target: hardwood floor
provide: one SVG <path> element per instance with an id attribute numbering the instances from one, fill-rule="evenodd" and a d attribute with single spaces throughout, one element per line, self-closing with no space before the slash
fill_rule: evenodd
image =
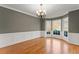
<path id="1" fill-rule="evenodd" d="M 56 54 L 73 54 L 71 53 L 76 54 L 74 53 L 78 54 L 79 52 L 79 46 L 77 45 L 70 44 L 60 39 L 48 38 L 39 38 L 31 40 L 30 40 L 20 43 L 13 45 L 3 48 L 0 48 L 0 53 L 7 54 L 53 54 L 51 53 Z"/>

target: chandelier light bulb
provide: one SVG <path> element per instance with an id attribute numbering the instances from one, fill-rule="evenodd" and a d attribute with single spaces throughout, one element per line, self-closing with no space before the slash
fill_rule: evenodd
<path id="1" fill-rule="evenodd" d="M 46 12 L 43 8 L 43 4 L 40 4 L 40 8 L 36 11 L 37 16 L 45 16 L 46 14 Z"/>

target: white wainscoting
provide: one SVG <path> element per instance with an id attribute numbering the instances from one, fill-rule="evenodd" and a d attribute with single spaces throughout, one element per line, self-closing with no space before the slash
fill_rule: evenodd
<path id="1" fill-rule="evenodd" d="M 69 33 L 69 37 L 68 38 L 70 43 L 74 44 L 79 45 L 79 33 Z"/>
<path id="2" fill-rule="evenodd" d="M 68 37 L 65 37 L 64 35 L 64 31 L 63 33 L 62 31 L 60 36 L 54 35 L 52 36 L 59 39 L 62 39 L 68 42 L 69 43 L 77 45 L 79 45 L 79 33 L 68 33 Z"/>
<path id="3" fill-rule="evenodd" d="M 67 36 L 68 37 L 64 36 L 64 31 L 62 31 L 61 34 L 62 37 L 60 38 L 66 41 L 70 41 L 68 39 L 69 35 Z"/>
<path id="4" fill-rule="evenodd" d="M 0 34 L 0 48 L 6 47 L 11 45 L 25 41 L 30 40 L 36 38 L 43 37 L 47 37 L 45 36 L 46 32 L 44 31 L 31 31 L 29 32 L 22 32 L 12 33 Z M 79 45 L 79 33 L 69 33 L 67 38 L 66 38 L 62 35 L 63 36 L 59 38 L 62 38 L 70 43 L 74 44 Z M 56 36 L 56 38 L 57 38 L 57 37 Z M 67 41 L 67 39 L 68 39 L 68 40 Z"/>
<path id="5" fill-rule="evenodd" d="M 45 31 L 41 31 L 41 37 L 45 37 Z"/>
<path id="6" fill-rule="evenodd" d="M 42 37 L 41 36 L 41 31 L 32 31 L 28 32 L 22 32 L 12 33 L 0 34 L 0 48 L 5 47 L 18 43 L 29 40 L 36 38 Z"/>
<path id="7" fill-rule="evenodd" d="M 50 34 L 47 34 L 47 31 L 43 31 L 45 35 L 43 36 L 46 37 L 51 37 L 51 34 L 53 32 L 50 32 Z"/>
<path id="8" fill-rule="evenodd" d="M 60 35 L 54 35 L 52 32 L 52 37 L 60 39 L 62 39 L 62 32 L 60 32 Z"/>

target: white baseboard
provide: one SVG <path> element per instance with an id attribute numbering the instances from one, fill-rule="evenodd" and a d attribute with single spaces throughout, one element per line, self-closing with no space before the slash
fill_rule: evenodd
<path id="1" fill-rule="evenodd" d="M 0 34 L 0 48 L 6 47 L 11 45 L 25 41 L 30 40 L 36 38 L 41 37 L 41 31 L 32 31 L 28 32 L 22 32 L 12 33 Z"/>

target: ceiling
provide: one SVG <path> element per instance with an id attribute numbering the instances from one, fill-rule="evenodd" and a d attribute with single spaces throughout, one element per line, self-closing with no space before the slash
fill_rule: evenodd
<path id="1" fill-rule="evenodd" d="M 58 17 L 68 13 L 70 11 L 76 10 L 79 9 L 79 4 L 44 4 L 43 7 L 46 11 L 46 18 L 49 18 Z M 1 4 L 0 6 L 1 6 L 14 10 L 27 14 L 32 16 L 37 17 L 36 14 L 36 9 L 37 11 L 40 5 L 38 4 Z"/>

